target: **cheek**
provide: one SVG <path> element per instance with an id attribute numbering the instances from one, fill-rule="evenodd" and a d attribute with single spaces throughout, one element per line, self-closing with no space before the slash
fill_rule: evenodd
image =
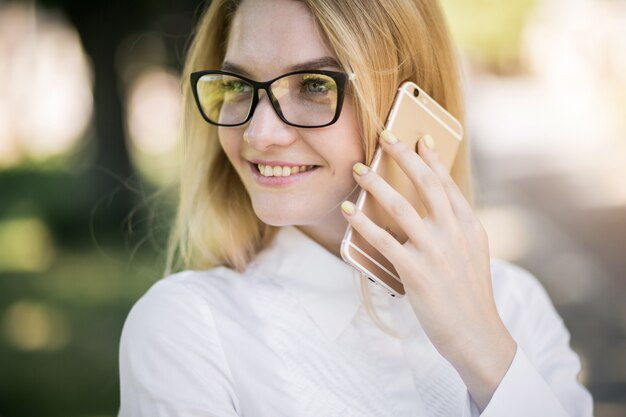
<path id="1" fill-rule="evenodd" d="M 218 134 L 220 145 L 227 156 L 231 162 L 235 165 L 239 164 L 238 157 L 241 146 L 242 137 L 238 130 L 232 128 L 226 129 L 222 128 L 218 128 Z"/>
<path id="2" fill-rule="evenodd" d="M 349 99 L 344 106 L 345 115 L 343 112 L 341 118 L 341 124 L 337 125 L 340 129 L 339 136 L 341 138 L 340 145 L 341 143 L 340 149 L 337 150 L 337 154 L 343 156 L 343 159 L 348 163 L 353 164 L 359 161 L 363 161 L 365 154 L 363 147 L 362 140 L 361 129 L 358 123 L 354 109 Z"/>

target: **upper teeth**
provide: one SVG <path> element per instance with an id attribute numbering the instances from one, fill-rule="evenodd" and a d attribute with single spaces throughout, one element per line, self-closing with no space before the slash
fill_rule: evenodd
<path id="1" fill-rule="evenodd" d="M 286 166 L 272 166 L 268 165 L 258 164 L 258 168 L 261 174 L 265 176 L 287 176 L 301 172 L 307 171 L 313 168 L 313 165 L 303 166 L 294 166 L 290 167 Z"/>

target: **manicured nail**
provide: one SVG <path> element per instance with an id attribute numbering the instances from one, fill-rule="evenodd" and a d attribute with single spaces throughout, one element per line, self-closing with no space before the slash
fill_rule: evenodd
<path id="1" fill-rule="evenodd" d="M 435 149 L 435 145 L 434 140 L 431 135 L 426 134 L 422 139 L 427 147 L 430 149 L 434 150 Z"/>
<path id="2" fill-rule="evenodd" d="M 381 139 L 387 143 L 390 144 L 394 144 L 398 142 L 398 139 L 391 132 L 387 130 L 383 130 L 381 133 Z"/>
<path id="3" fill-rule="evenodd" d="M 356 207 L 352 202 L 348 201 L 344 201 L 341 205 L 341 209 L 347 214 L 350 215 L 354 214 Z"/>
<path id="4" fill-rule="evenodd" d="M 353 171 L 359 175 L 363 175 L 367 173 L 369 169 L 368 167 L 363 164 L 359 162 L 357 162 L 357 163 L 353 165 Z"/>

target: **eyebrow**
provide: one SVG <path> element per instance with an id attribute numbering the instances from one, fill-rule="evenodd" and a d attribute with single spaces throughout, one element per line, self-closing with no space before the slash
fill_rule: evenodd
<path id="1" fill-rule="evenodd" d="M 287 68 L 287 72 L 313 69 L 320 69 L 328 67 L 333 67 L 339 69 L 341 69 L 339 62 L 333 57 L 326 56 L 326 57 L 319 58 L 312 60 L 299 63 Z M 220 67 L 222 71 L 234 72 L 246 76 L 251 77 L 250 73 L 242 67 L 228 61 L 224 61 Z"/>

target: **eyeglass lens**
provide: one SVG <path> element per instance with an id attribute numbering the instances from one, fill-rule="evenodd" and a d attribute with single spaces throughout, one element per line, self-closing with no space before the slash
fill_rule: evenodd
<path id="1" fill-rule="evenodd" d="M 282 77 L 272 83 L 270 89 L 277 103 L 278 110 L 289 123 L 304 126 L 317 126 L 326 124 L 332 121 L 336 113 L 338 94 L 337 84 L 333 78 L 326 75 L 313 73 L 300 73 Z M 231 75 L 219 74 L 206 74 L 199 78 L 196 88 L 201 107 L 208 119 L 215 123 L 223 125 L 234 125 L 242 123 L 247 119 L 253 100 L 254 87 L 245 80 Z"/>

